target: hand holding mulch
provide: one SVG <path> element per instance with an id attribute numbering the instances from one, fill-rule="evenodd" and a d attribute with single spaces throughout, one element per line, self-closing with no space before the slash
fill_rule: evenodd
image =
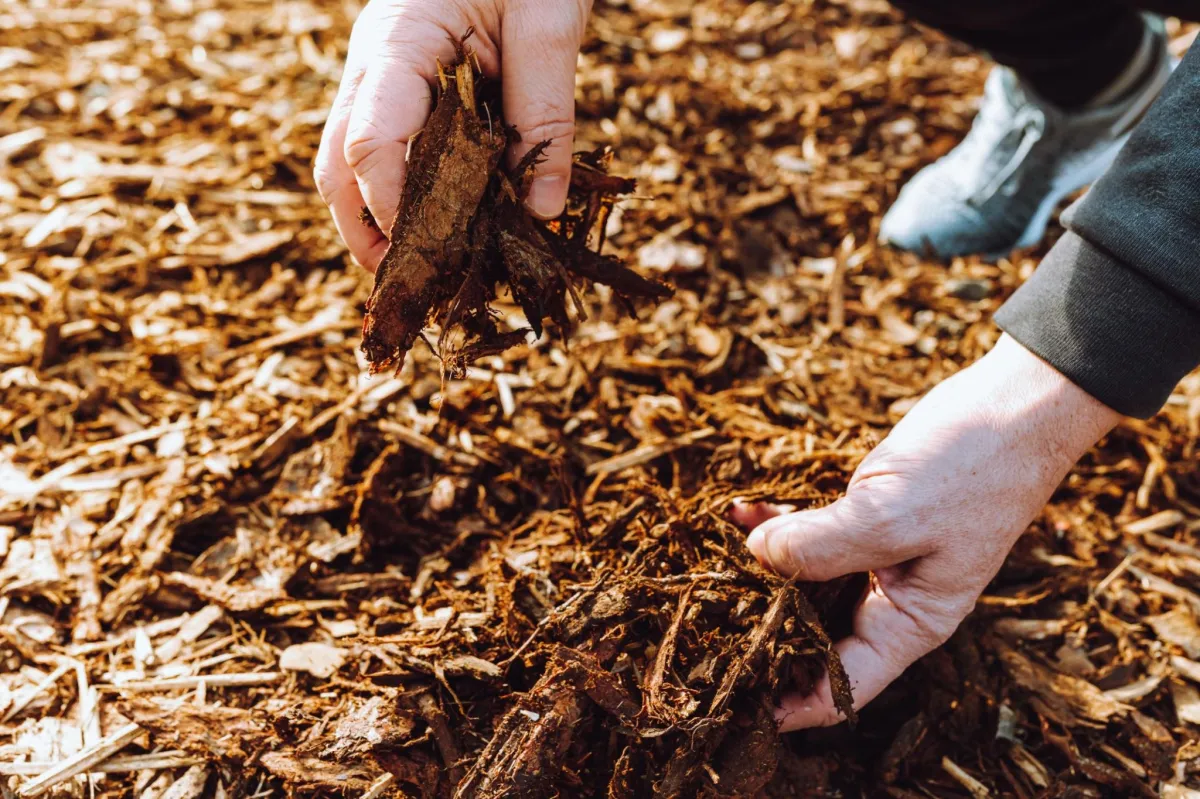
<path id="1" fill-rule="evenodd" d="M 568 294 L 579 316 L 587 318 L 574 284 L 580 279 L 608 284 L 625 303 L 634 298 L 663 298 L 671 293 L 664 284 L 645 279 L 613 258 L 601 256 L 605 223 L 619 194 L 632 192 L 634 182 L 605 174 L 610 155 L 604 151 L 576 156 L 566 211 L 550 224 L 535 220 L 525 206 L 536 163 L 550 142 L 538 143 L 511 172 L 501 168 L 501 155 L 518 134 L 503 123 L 498 102 L 483 97 L 472 53 L 464 47 L 472 31 L 455 43 L 458 57 L 453 69 L 439 71 L 439 97 L 426 127 L 411 145 L 408 171 L 387 250 L 377 272 L 364 323 L 362 347 L 374 371 L 399 366 L 424 325 L 436 323 L 442 328 L 436 351 L 448 376 L 461 376 L 472 361 L 522 342 L 530 330 L 541 336 L 546 318 L 565 330 L 571 326 L 566 307 Z M 506 284 L 525 313 L 530 327 L 501 332 L 491 307 L 499 284 Z"/>

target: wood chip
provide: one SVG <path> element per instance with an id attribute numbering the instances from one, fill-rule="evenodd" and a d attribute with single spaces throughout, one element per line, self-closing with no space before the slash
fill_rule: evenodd
<path id="1" fill-rule="evenodd" d="M 142 730 L 137 724 L 129 723 L 107 736 L 96 744 L 83 750 L 32 780 L 21 786 L 17 791 L 17 796 L 23 799 L 31 799 L 40 796 L 74 776 L 83 773 L 102 763 L 142 734 Z"/>

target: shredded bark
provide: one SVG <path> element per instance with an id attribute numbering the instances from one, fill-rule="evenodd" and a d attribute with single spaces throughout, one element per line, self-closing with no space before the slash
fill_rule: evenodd
<path id="1" fill-rule="evenodd" d="M 449 66 L 431 125 L 415 141 L 404 210 L 374 301 L 370 351 L 400 370 L 372 375 L 358 348 L 373 277 L 352 264 L 311 181 L 312 161 L 337 88 L 353 20 L 341 0 L 7 1 L 0 13 L 0 796 L 229 798 L 678 797 L 1189 797 L 1200 789 L 1200 485 L 1195 471 L 1200 377 L 1189 376 L 1154 420 L 1123 423 L 1071 472 L 958 633 L 862 710 L 856 724 L 780 736 L 772 712 L 781 693 L 809 691 L 828 672 L 848 716 L 852 680 L 831 656 L 867 583 L 865 574 L 825 584 L 790 583 L 758 565 L 728 513 L 735 496 L 816 507 L 836 499 L 859 462 L 926 390 L 983 354 L 999 335 L 988 319 L 1045 250 L 941 264 L 877 244 L 877 220 L 910 174 L 951 147 L 970 126 L 987 63 L 873 0 L 598 0 L 578 71 L 579 150 L 567 216 L 547 224 L 528 217 L 520 200 L 528 169 L 506 169 L 499 151 L 510 143 L 494 82 Z M 627 311 L 659 277 L 675 291 Z M 1177 52 L 1196 29 L 1170 24 Z M 561 334 L 522 344 L 536 324 Z"/>
<path id="2" fill-rule="evenodd" d="M 567 211 L 550 224 L 538 222 L 522 205 L 547 142 L 536 144 L 511 172 L 500 167 L 505 146 L 520 139 L 515 129 L 506 126 L 499 102 L 484 97 L 472 52 L 467 47 L 470 31 L 454 44 L 458 55 L 453 65 L 438 71 L 439 90 L 432 115 L 411 146 L 406 180 L 373 291 L 367 301 L 362 346 L 373 371 L 402 366 L 404 357 L 427 324 L 439 325 L 438 356 L 447 377 L 462 377 L 470 363 L 524 342 L 529 330 L 541 337 L 546 319 L 568 330 L 567 296 L 586 319 L 574 284 L 581 279 L 611 286 L 620 300 L 668 297 L 671 291 L 661 282 L 644 278 L 614 258 L 601 255 L 604 226 L 618 197 L 634 191 L 634 181 L 606 175 L 612 153 L 602 150 L 576 156 Z M 506 287 L 524 312 L 528 327 L 501 332 L 492 305 L 499 287 Z"/>

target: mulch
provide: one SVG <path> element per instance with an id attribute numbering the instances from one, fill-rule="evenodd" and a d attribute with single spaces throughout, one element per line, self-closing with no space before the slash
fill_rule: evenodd
<path id="1" fill-rule="evenodd" d="M 525 217 L 486 228 L 488 247 L 515 230 L 569 267 L 541 338 L 527 336 L 533 292 L 496 292 L 472 318 L 503 345 L 445 352 L 436 326 L 401 359 L 390 341 L 377 371 L 359 347 L 372 276 L 352 265 L 312 185 L 311 164 L 338 79 L 354 10 L 351 3 L 103 0 L 86 5 L 18 0 L 0 8 L 0 790 L 6 796 L 693 797 L 1200 797 L 1200 484 L 1193 469 L 1200 426 L 1200 380 L 1189 376 L 1154 420 L 1124 422 L 1070 474 L 954 639 L 913 667 L 850 725 L 778 736 L 768 712 L 776 696 L 838 669 L 828 644 L 844 634 L 864 576 L 814 586 L 788 582 L 757 565 L 726 512 L 736 496 L 814 506 L 836 499 L 859 460 L 927 389 L 981 355 L 999 336 L 990 315 L 1036 265 L 1040 248 L 997 261 L 936 262 L 876 245 L 878 219 L 908 175 L 951 148 L 969 126 L 988 65 L 977 55 L 905 21 L 880 0 L 760 3 L 741 0 L 600 0 L 579 65 L 580 151 L 637 189 L 595 195 L 604 215 L 574 223 L 598 258 L 673 292 L 642 299 L 569 269 L 592 258 L 554 249 L 572 225 L 531 229 Z M 510 216 L 518 207 L 486 186 L 481 196 Z M 1195 30 L 1172 26 L 1177 49 Z"/>

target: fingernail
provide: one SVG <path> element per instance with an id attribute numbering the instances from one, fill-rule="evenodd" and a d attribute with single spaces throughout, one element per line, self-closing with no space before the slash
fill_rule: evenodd
<path id="1" fill-rule="evenodd" d="M 562 213 L 566 200 L 568 187 L 565 179 L 560 175 L 546 175 L 535 179 L 531 187 L 526 203 L 532 213 L 543 219 L 552 219 L 557 217 Z"/>

